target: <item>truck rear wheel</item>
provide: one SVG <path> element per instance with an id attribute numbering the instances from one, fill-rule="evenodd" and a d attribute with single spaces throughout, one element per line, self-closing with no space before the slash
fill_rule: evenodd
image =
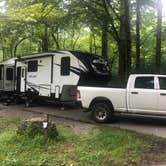
<path id="1" fill-rule="evenodd" d="M 101 103 L 103 102 L 97 103 L 99 102 L 95 103 L 94 103 L 91 108 L 92 110 L 92 117 L 96 122 L 101 123 L 107 122 L 113 118 L 113 109 L 105 102 Z"/>

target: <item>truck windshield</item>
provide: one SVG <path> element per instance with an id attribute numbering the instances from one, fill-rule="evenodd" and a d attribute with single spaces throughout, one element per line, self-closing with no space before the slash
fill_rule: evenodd
<path id="1" fill-rule="evenodd" d="M 100 58 L 96 59 L 98 58 L 94 59 L 93 59 L 91 63 L 91 65 L 93 69 L 96 73 L 105 75 L 109 74 L 109 67 L 107 61 L 104 59 Z"/>

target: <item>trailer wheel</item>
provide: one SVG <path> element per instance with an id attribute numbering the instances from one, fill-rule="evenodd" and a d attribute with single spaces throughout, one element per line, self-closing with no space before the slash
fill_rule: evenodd
<path id="1" fill-rule="evenodd" d="M 91 107 L 92 113 L 92 117 L 95 121 L 99 123 L 103 123 L 107 122 L 112 119 L 113 119 L 113 108 L 110 107 L 109 104 L 108 104 L 105 102 L 96 102 L 98 103 L 93 103 L 93 105 Z"/>

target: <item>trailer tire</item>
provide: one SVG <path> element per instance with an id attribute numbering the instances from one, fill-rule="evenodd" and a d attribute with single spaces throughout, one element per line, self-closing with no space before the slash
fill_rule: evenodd
<path id="1" fill-rule="evenodd" d="M 95 121 L 99 123 L 103 123 L 113 120 L 113 108 L 111 107 L 110 106 L 107 102 L 95 102 L 91 107 L 92 113 L 92 117 Z"/>

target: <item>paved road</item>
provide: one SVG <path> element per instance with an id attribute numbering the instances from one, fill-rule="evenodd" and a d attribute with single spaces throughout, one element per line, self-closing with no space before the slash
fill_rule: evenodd
<path id="1" fill-rule="evenodd" d="M 117 120 L 114 124 L 109 124 L 109 125 L 122 128 L 131 130 L 142 133 L 151 134 L 162 137 L 166 138 L 166 118 L 150 118 L 142 117 L 124 116 L 119 116 L 118 115 Z"/>
<path id="2" fill-rule="evenodd" d="M 70 119 L 89 123 L 94 123 L 94 122 L 91 118 L 90 113 L 84 113 L 81 109 L 69 108 L 64 109 L 60 107 L 55 105 L 39 106 L 28 108 L 26 108 L 22 105 L 16 105 L 4 106 L 0 103 L 0 116 L 4 116 L 6 115 L 10 117 L 13 116 L 19 117 L 20 116 L 24 116 L 26 117 L 31 116 L 30 111 L 32 114 L 32 112 L 36 114 L 37 115 L 41 113 L 52 115 L 55 117 L 60 118 Z M 112 124 L 110 123 L 109 123 L 105 125 L 116 127 L 123 128 L 143 133 L 151 134 L 162 137 L 166 138 L 166 117 L 165 119 L 153 118 L 145 118 L 126 116 L 118 116 L 116 122 Z"/>

